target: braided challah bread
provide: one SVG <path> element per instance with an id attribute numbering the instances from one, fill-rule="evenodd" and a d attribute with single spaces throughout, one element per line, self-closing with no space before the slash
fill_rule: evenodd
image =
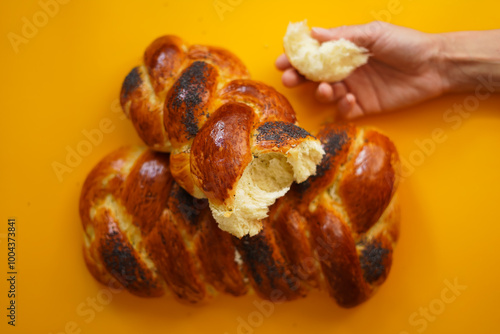
<path id="1" fill-rule="evenodd" d="M 195 303 L 204 301 L 219 293 L 240 296 L 252 290 L 262 298 L 274 301 L 292 300 L 306 295 L 311 288 L 326 289 L 339 305 L 346 307 L 354 306 L 366 300 L 387 277 L 392 263 L 392 253 L 399 234 L 399 212 L 396 195 L 399 161 L 395 147 L 387 137 L 373 130 L 346 125 L 328 125 L 317 134 L 326 152 L 316 175 L 301 184 L 294 184 L 289 192 L 272 206 L 260 233 L 252 237 L 246 236 L 240 239 L 218 229 L 208 209 L 207 200 L 193 198 L 174 181 L 169 163 L 169 155 L 138 147 L 122 148 L 103 159 L 91 172 L 84 183 L 80 201 L 80 211 L 84 232 L 84 258 L 90 271 L 96 279 L 105 284 L 119 284 L 135 295 L 147 297 L 159 296 L 169 292 L 182 302 Z"/>
<path id="2" fill-rule="evenodd" d="M 146 49 L 143 64 L 133 69 L 124 80 L 121 93 L 121 104 L 125 113 L 132 121 L 139 135 L 150 148 L 170 153 L 170 171 L 177 183 L 195 198 L 207 198 L 215 218 L 221 228 L 238 237 L 257 234 L 262 227 L 261 220 L 267 216 L 269 206 L 286 193 L 293 181 L 302 182 L 314 173 L 324 153 L 318 140 L 297 125 L 294 111 L 286 98 L 272 88 L 262 83 L 250 80 L 247 70 L 240 60 L 229 51 L 215 47 L 195 45 L 189 46 L 176 36 L 164 36 L 156 40 Z"/>

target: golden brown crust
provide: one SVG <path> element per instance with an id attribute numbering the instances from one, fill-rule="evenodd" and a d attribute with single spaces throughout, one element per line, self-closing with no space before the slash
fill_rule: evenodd
<path id="1" fill-rule="evenodd" d="M 196 45 L 192 45 L 189 49 L 188 56 L 191 60 L 207 62 L 212 64 L 218 68 L 223 76 L 229 78 L 249 78 L 249 73 L 245 66 L 237 56 L 225 49 L 212 46 Z"/>
<path id="2" fill-rule="evenodd" d="M 177 153 L 170 153 L 170 164 L 172 177 L 175 179 L 177 184 L 178 184 L 189 193 L 198 198 L 203 197 L 203 194 L 199 188 L 194 185 L 193 178 L 191 175 L 191 156 L 190 151 L 186 152 L 181 151 Z"/>
<path id="3" fill-rule="evenodd" d="M 252 290 L 262 298 L 274 301 L 292 300 L 303 297 L 313 288 L 325 289 L 342 307 L 352 307 L 368 299 L 386 279 L 391 267 L 393 250 L 399 234 L 399 209 L 396 192 L 399 161 L 394 146 L 387 137 L 373 130 L 357 128 L 351 125 L 327 125 L 319 134 L 327 154 L 322 162 L 322 174 L 309 179 L 307 186 L 296 187 L 273 205 L 262 231 L 254 237 L 235 238 L 218 228 L 210 213 L 207 200 L 194 198 L 174 181 L 169 164 L 169 155 L 140 148 L 122 148 L 106 157 L 91 171 L 84 184 L 80 200 L 80 214 L 85 234 L 84 259 L 92 275 L 103 284 L 119 284 L 138 296 L 158 296 L 170 291 L 179 301 L 187 303 L 200 303 L 219 293 L 241 296 Z M 229 117 L 235 114 L 240 121 L 246 117 L 236 115 L 247 107 L 226 106 Z M 361 195 L 356 203 L 346 191 L 347 185 L 354 186 Z M 385 192 L 390 189 L 389 199 L 373 200 L 372 193 Z M 230 125 L 233 120 L 222 113 L 213 119 Z M 380 171 L 390 171 L 390 177 Z M 210 154 L 212 160 L 218 154 Z"/>
<path id="4" fill-rule="evenodd" d="M 199 302 L 204 299 L 206 293 L 204 284 L 202 283 L 180 231 L 172 214 L 170 211 L 165 211 L 153 230 L 146 239 L 147 249 L 153 260 L 159 273 L 163 278 L 170 289 L 179 300 L 185 302 L 194 303 Z"/>
<path id="5" fill-rule="evenodd" d="M 137 160 L 131 169 L 123 184 L 123 189 L 120 196 L 125 208 L 134 218 L 134 222 L 144 233 L 149 233 L 156 223 L 156 217 L 160 217 L 163 211 L 164 205 L 168 198 L 170 190 L 173 185 L 170 174 L 168 156 L 156 153 L 152 151 L 145 151 Z"/>
<path id="6" fill-rule="evenodd" d="M 192 195 L 198 198 L 207 197 L 213 205 L 228 204 L 232 202 L 232 196 L 242 170 L 259 154 L 273 152 L 284 154 L 291 148 L 305 142 L 318 142 L 315 138 L 296 125 L 295 112 L 285 97 L 274 89 L 260 82 L 250 80 L 248 72 L 241 60 L 229 51 L 218 47 L 198 45 L 189 45 L 176 36 L 166 36 L 156 39 L 145 51 L 143 64 L 133 69 L 123 82 L 120 102 L 125 112 L 134 124 L 139 135 L 151 149 L 173 153 L 170 161 L 174 179 Z M 193 155 L 200 150 L 191 147 L 194 141 L 200 146 L 202 141 L 207 142 L 211 138 L 204 138 L 215 130 L 218 123 L 211 120 L 215 118 L 220 119 L 219 114 L 236 105 L 243 105 L 252 115 L 243 120 L 246 129 L 234 128 L 225 130 L 226 153 L 222 152 L 217 156 L 224 159 L 224 166 L 208 171 L 195 155 L 189 159 L 185 155 Z M 261 128 L 274 122 L 283 126 L 292 126 L 306 134 L 298 137 L 282 136 L 280 142 L 265 140 L 253 140 L 253 136 L 259 137 L 257 128 Z M 244 144 L 244 152 L 223 158 L 224 154 L 229 156 L 242 148 L 241 141 L 248 142 L 249 146 Z M 216 179 L 223 179 L 215 189 L 212 185 Z M 248 118 L 252 118 L 252 123 L 246 124 Z"/>
<path id="7" fill-rule="evenodd" d="M 367 130 L 364 135 L 364 145 L 354 153 L 354 157 L 346 164 L 345 169 L 339 188 L 340 194 L 355 231 L 359 233 L 367 231 L 380 217 L 392 198 L 396 179 L 396 172 L 394 169 L 394 163 L 397 158 L 397 152 L 392 142 L 386 137 L 372 130 Z"/>
<path id="8" fill-rule="evenodd" d="M 239 296 L 246 294 L 248 290 L 235 258 L 235 253 L 236 249 L 233 243 L 232 236 L 226 232 L 219 229 L 214 222 L 209 210 L 205 210 L 200 214 L 201 218 L 199 221 L 199 231 L 194 237 L 194 243 L 197 255 L 202 265 L 205 280 L 217 290 L 230 295 Z"/>
<path id="9" fill-rule="evenodd" d="M 156 150 L 167 151 L 171 151 L 171 144 L 163 124 L 163 104 L 161 100 L 148 98 L 154 93 L 152 86 L 147 84 L 147 75 L 144 67 L 135 67 L 127 76 L 123 85 L 120 99 L 122 107 L 125 113 L 131 120 L 138 134 L 148 146 Z"/>
<path id="10" fill-rule="evenodd" d="M 304 203 L 309 203 L 320 193 L 324 191 L 333 183 L 338 172 L 339 167 L 344 163 L 354 140 L 357 135 L 357 128 L 352 125 L 340 125 L 328 124 L 321 128 L 317 137 L 321 142 L 325 151 L 323 158 L 317 169 L 316 174 L 310 177 L 304 182 L 300 184 L 296 184 L 294 188 L 295 192 L 299 193 Z"/>
<path id="11" fill-rule="evenodd" d="M 315 255 L 307 234 L 309 231 L 309 220 L 296 209 L 294 201 L 284 198 L 280 200 L 280 205 L 274 206 L 270 220 L 272 224 L 272 228 L 275 230 L 280 247 L 286 256 L 294 274 L 304 284 L 315 288 L 319 288 L 319 275 L 317 266 L 315 264 Z"/>
<path id="12" fill-rule="evenodd" d="M 241 102 L 255 107 L 259 111 L 260 117 L 260 123 L 272 121 L 281 121 L 295 124 L 297 122 L 295 112 L 287 99 L 273 88 L 263 83 L 257 81 L 245 79 L 238 79 L 230 82 L 219 92 L 220 104 L 231 102 Z"/>
<path id="13" fill-rule="evenodd" d="M 366 284 L 363 278 L 359 259 L 356 252 L 356 248 L 350 228 L 334 210 L 326 210 L 325 206 L 320 206 L 311 216 L 311 234 L 314 245 L 330 295 L 336 299 L 339 305 L 346 307 L 354 306 L 365 300 L 368 296 Z"/>
<path id="14" fill-rule="evenodd" d="M 176 36 L 169 35 L 158 38 L 152 42 L 146 50 L 144 54 L 144 63 L 147 69 L 152 84 L 156 93 L 158 94 L 165 91 L 166 87 L 171 84 L 173 77 L 177 75 L 181 68 L 182 64 L 186 57 L 185 46 L 182 40 Z"/>
<path id="15" fill-rule="evenodd" d="M 239 103 L 228 103 L 220 107 L 215 114 L 207 121 L 194 141 L 191 150 L 191 168 L 194 184 L 200 188 L 215 204 L 219 204 L 230 201 L 233 197 L 235 189 L 234 185 L 241 176 L 245 168 L 252 159 L 252 155 L 250 147 L 250 139 L 247 134 L 254 121 L 254 114 L 249 106 Z"/>

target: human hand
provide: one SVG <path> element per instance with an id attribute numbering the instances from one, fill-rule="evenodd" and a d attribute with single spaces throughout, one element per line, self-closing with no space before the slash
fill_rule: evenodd
<path id="1" fill-rule="evenodd" d="M 439 56 L 440 50 L 440 40 L 437 35 L 429 34 L 383 22 L 377 21 L 362 25 L 344 26 L 330 29 L 312 28 L 312 37 L 321 42 L 343 38 L 368 49 L 371 55 L 368 63 L 355 70 L 351 75 L 342 81 L 334 83 L 321 82 L 316 89 L 316 97 L 319 101 L 329 103 L 336 103 L 340 116 L 349 119 L 365 115 L 402 108 L 440 95 L 449 89 L 449 82 L 443 74 L 442 63 Z M 292 67 L 285 54 L 281 54 L 276 61 L 276 67 L 283 72 L 282 79 L 283 84 L 288 87 L 293 87 L 308 81 Z"/>

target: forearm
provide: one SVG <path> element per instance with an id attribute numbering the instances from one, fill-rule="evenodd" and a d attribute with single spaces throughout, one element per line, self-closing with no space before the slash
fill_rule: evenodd
<path id="1" fill-rule="evenodd" d="M 447 90 L 451 92 L 468 91 L 474 90 L 478 84 L 484 84 L 484 81 L 490 82 L 489 89 L 490 91 L 494 90 L 500 93 L 500 30 L 491 30 L 487 31 L 470 31 L 446 33 L 435 35 L 440 45 L 440 68 L 447 84 Z"/>

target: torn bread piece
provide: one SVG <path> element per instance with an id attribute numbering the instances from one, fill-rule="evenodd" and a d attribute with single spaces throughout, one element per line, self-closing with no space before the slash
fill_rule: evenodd
<path id="1" fill-rule="evenodd" d="M 284 47 L 285 53 L 293 67 L 308 79 L 312 81 L 321 82 L 336 82 L 344 79 L 352 73 L 357 68 L 367 63 L 369 55 L 368 50 L 342 38 L 337 40 L 329 41 L 322 43 L 311 37 L 311 33 L 306 21 L 289 24 L 284 39 Z"/>
<path id="2" fill-rule="evenodd" d="M 240 238 L 246 235 L 253 236 L 260 232 L 262 225 L 261 220 L 268 216 L 269 207 L 287 192 L 294 181 L 298 183 L 305 181 L 308 177 L 315 174 L 317 165 L 321 162 L 324 152 L 320 142 L 313 136 L 303 129 L 291 123 L 272 121 L 264 123 L 257 127 L 250 139 L 245 136 L 245 131 L 240 132 L 242 138 L 236 138 L 235 131 L 229 131 L 231 138 L 224 139 L 224 134 L 220 131 L 209 136 L 198 136 L 205 139 L 203 147 L 195 140 L 192 153 L 195 158 L 192 162 L 193 175 L 199 176 L 195 180 L 195 184 L 209 194 L 209 203 L 212 213 L 220 228 Z M 210 175 L 221 175 L 217 170 L 222 167 L 227 169 L 224 179 L 214 177 L 210 180 Z M 219 120 L 209 120 L 221 123 L 220 128 L 231 129 L 230 120 L 223 121 Z M 231 189 L 222 194 L 221 189 Z M 240 126 L 242 122 L 240 117 L 237 122 Z M 234 110 L 230 115 L 234 115 L 238 110 Z"/>
<path id="3" fill-rule="evenodd" d="M 293 181 L 301 182 L 315 172 L 315 165 L 320 162 L 322 149 L 318 140 L 299 127 L 294 110 L 286 98 L 275 89 L 261 82 L 250 79 L 248 71 L 239 58 L 228 50 L 213 46 L 190 44 L 177 36 L 167 35 L 154 40 L 146 49 L 142 63 L 130 71 L 123 83 L 120 100 L 124 111 L 133 123 L 139 135 L 149 147 L 155 150 L 169 153 L 169 169 L 177 184 L 192 196 L 200 199 L 207 198 L 221 227 L 240 237 L 247 234 L 255 235 L 262 228 L 259 220 L 267 216 L 268 207 L 286 192 Z M 258 184 L 245 189 L 244 182 Z"/>

